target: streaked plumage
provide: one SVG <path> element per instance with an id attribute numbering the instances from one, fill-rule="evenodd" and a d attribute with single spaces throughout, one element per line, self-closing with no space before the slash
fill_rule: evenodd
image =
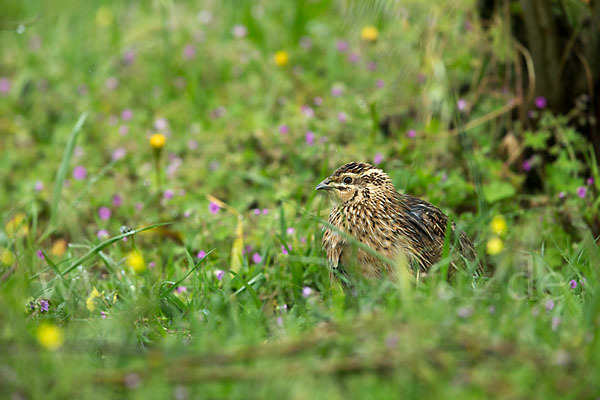
<path id="1" fill-rule="evenodd" d="M 342 166 L 317 186 L 316 190 L 326 190 L 334 196 L 339 203 L 332 208 L 329 217 L 329 224 L 346 233 L 386 257 L 393 260 L 404 257 L 413 270 L 426 271 L 441 258 L 448 218 L 442 211 L 424 200 L 397 192 L 392 182 L 385 172 L 367 163 L 352 162 Z M 330 266 L 334 268 L 347 268 L 355 263 L 362 274 L 368 277 L 380 277 L 384 272 L 392 274 L 392 267 L 383 262 L 376 256 L 353 246 L 332 228 L 328 227 L 324 231 L 323 244 Z M 460 231 L 457 242 L 460 254 L 468 260 L 473 260 L 477 257 L 472 243 L 464 233 Z"/>

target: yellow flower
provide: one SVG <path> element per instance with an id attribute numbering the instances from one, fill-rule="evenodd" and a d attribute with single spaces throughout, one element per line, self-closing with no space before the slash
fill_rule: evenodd
<path id="1" fill-rule="evenodd" d="M 97 10 L 95 20 L 96 18 L 96 24 L 101 27 L 106 27 L 112 24 L 113 20 L 113 14 L 111 10 L 109 8 L 105 7 L 101 7 Z"/>
<path id="2" fill-rule="evenodd" d="M 162 149 L 166 143 L 166 139 L 164 135 L 159 133 L 155 133 L 150 137 L 149 141 L 151 146 L 156 149 Z"/>
<path id="3" fill-rule="evenodd" d="M 57 239 L 53 244 L 50 251 L 52 255 L 59 257 L 63 255 L 65 252 L 67 247 L 67 243 L 65 239 Z"/>
<path id="4" fill-rule="evenodd" d="M 94 300 L 96 297 L 100 297 L 100 293 L 97 290 L 95 286 L 86 301 L 86 308 L 91 312 L 93 312 L 95 308 Z"/>
<path id="5" fill-rule="evenodd" d="M 135 250 L 133 250 L 127 255 L 126 259 L 126 263 L 132 268 L 135 273 L 140 273 L 145 271 L 146 270 L 146 266 L 143 257 L 139 251 Z"/>
<path id="6" fill-rule="evenodd" d="M 493 255 L 499 254 L 503 249 L 504 245 L 503 246 L 503 241 L 498 237 L 493 237 L 487 241 L 486 250 L 488 254 Z"/>
<path id="7" fill-rule="evenodd" d="M 10 250 L 6 248 L 0 247 L 0 263 L 6 265 L 11 265 L 14 261 L 14 255 L 11 250 Z"/>
<path id="8" fill-rule="evenodd" d="M 15 214 L 13 218 L 8 221 L 5 225 L 5 232 L 9 237 L 16 236 L 26 236 L 29 232 L 29 227 L 25 221 L 26 215 L 21 212 Z"/>
<path id="9" fill-rule="evenodd" d="M 493 218 L 490 224 L 490 227 L 493 233 L 497 235 L 502 235 L 506 232 L 507 228 L 506 220 L 505 220 L 503 216 L 499 215 Z"/>
<path id="10" fill-rule="evenodd" d="M 64 342 L 64 335 L 61 328 L 53 324 L 43 323 L 38 327 L 37 332 L 37 338 L 40 344 L 44 347 L 51 350 L 55 350 L 62 346 Z"/>
<path id="11" fill-rule="evenodd" d="M 287 52 L 282 50 L 275 52 L 274 59 L 273 57 L 274 61 L 277 66 L 282 67 L 288 64 L 289 60 L 289 56 Z"/>
<path id="12" fill-rule="evenodd" d="M 366 41 L 373 42 L 377 40 L 378 38 L 378 30 L 373 26 L 367 26 L 362 29 L 361 34 L 362 39 Z"/>

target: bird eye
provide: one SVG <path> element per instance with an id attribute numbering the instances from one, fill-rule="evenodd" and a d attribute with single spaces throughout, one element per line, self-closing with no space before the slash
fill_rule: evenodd
<path id="1" fill-rule="evenodd" d="M 351 184 L 352 182 L 352 178 L 348 176 L 344 178 L 343 182 L 346 184 Z"/>

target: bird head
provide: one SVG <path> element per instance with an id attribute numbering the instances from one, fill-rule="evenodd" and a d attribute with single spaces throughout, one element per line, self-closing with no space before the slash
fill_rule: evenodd
<path id="1" fill-rule="evenodd" d="M 325 190 L 344 203 L 349 202 L 359 202 L 366 198 L 370 197 L 387 190 L 395 190 L 391 180 L 385 172 L 369 164 L 360 162 L 350 162 L 338 168 L 328 177 L 316 186 L 315 190 Z"/>

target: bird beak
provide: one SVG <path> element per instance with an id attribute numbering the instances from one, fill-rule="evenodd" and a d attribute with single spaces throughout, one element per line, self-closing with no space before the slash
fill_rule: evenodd
<path id="1" fill-rule="evenodd" d="M 315 190 L 327 190 L 332 189 L 332 187 L 328 185 L 332 182 L 328 179 L 330 178 L 328 178 L 324 180 L 316 186 Z"/>

